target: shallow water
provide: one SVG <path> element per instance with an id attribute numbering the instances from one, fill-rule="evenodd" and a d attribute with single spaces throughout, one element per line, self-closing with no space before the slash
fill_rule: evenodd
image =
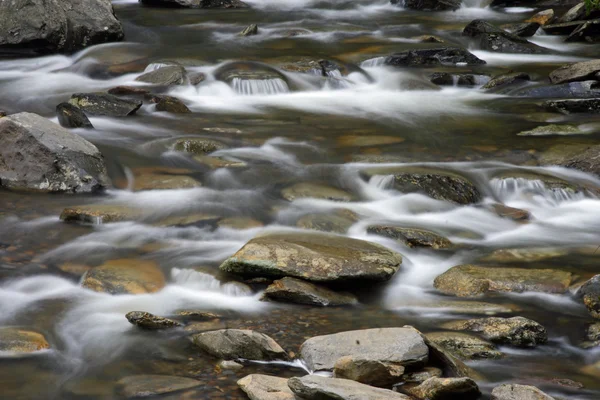
<path id="1" fill-rule="evenodd" d="M 0 60 L 0 108 L 10 112 L 31 111 L 55 120 L 54 107 L 75 92 L 103 91 L 119 85 L 141 85 L 134 80 L 152 63 L 171 58 L 208 77 L 201 85 L 172 87 L 168 93 L 185 101 L 193 112 L 185 115 L 161 113 L 148 104 L 128 119 L 90 118 L 96 129 L 75 131 L 101 148 L 114 181 L 125 181 L 134 167 L 156 166 L 186 168 L 203 183 L 201 188 L 134 192 L 115 188 L 100 196 L 38 195 L 0 191 L 0 324 L 29 326 L 46 334 L 54 349 L 32 358 L 0 358 L 0 386 L 4 397 L 16 399 L 113 399 L 116 380 L 132 374 L 161 373 L 196 377 L 207 384 L 190 392 L 190 398 L 245 398 L 234 382 L 254 370 L 285 376 L 305 374 L 301 365 L 251 364 L 239 372 L 214 372 L 214 361 L 192 349 L 182 333 L 139 333 L 123 316 L 134 309 L 166 316 L 178 309 L 214 310 L 232 315 L 217 326 L 254 328 L 270 335 L 292 352 L 308 337 L 345 330 L 411 324 L 425 332 L 437 330 L 441 322 L 473 315 L 433 290 L 433 279 L 454 265 L 474 261 L 499 248 L 551 248 L 561 254 L 551 259 L 510 265 L 568 269 L 584 279 L 597 273 L 600 238 L 600 200 L 595 196 L 600 180 L 588 174 L 559 167 L 536 167 L 535 157 L 554 146 L 598 144 L 600 118 L 591 116 L 568 117 L 544 113 L 536 106 L 542 101 L 488 94 L 476 88 L 429 89 L 426 69 L 394 70 L 382 66 L 376 58 L 405 49 L 440 46 L 417 43 L 415 36 L 434 33 L 455 46 L 470 46 L 459 33 L 473 18 L 487 18 L 499 24 L 520 21 L 536 11 L 529 8 L 491 9 L 482 1 L 468 1 L 458 12 L 420 13 L 393 6 L 386 0 L 339 1 L 307 0 L 248 0 L 253 10 L 205 11 L 143 8 L 134 0 L 113 1 L 118 16 L 125 25 L 127 42 L 96 46 L 75 55 Z M 231 284 L 216 267 L 258 233 L 297 229 L 296 220 L 309 213 L 329 213 L 343 207 L 361 216 L 345 235 L 377 242 L 404 255 L 403 269 L 388 284 L 360 288 L 358 308 L 323 309 L 259 302 L 261 286 L 250 291 Z M 487 393 L 497 384 L 507 382 L 531 383 L 554 395 L 572 399 L 592 399 L 600 397 L 600 382 L 580 369 L 599 360 L 600 351 L 579 348 L 590 320 L 583 306 L 568 295 L 527 294 L 487 296 L 473 300 L 519 309 L 517 315 L 533 318 L 548 328 L 550 343 L 532 350 L 501 349 L 508 354 L 503 360 L 469 363 L 488 379 L 481 386 Z M 415 165 L 450 170 L 471 178 L 485 197 L 483 203 L 499 202 L 531 212 L 531 222 L 522 225 L 478 206 L 459 206 L 417 194 L 403 194 L 392 189 L 387 175 L 365 180 L 360 171 L 375 166 Z M 113 258 L 155 259 L 168 276 L 168 286 L 156 294 L 111 296 L 81 289 L 78 276 L 58 269 L 65 262 L 94 266 Z M 98 203 L 131 205 L 153 217 L 206 213 L 223 217 L 251 217 L 266 225 L 243 230 L 211 225 L 170 228 L 136 221 L 83 227 L 60 222 L 59 215 L 66 206 Z M 435 69 L 493 75 L 509 69 L 528 72 L 541 82 L 556 66 L 597 56 L 597 46 L 571 45 L 538 33 L 532 41 L 551 50 L 547 55 L 511 55 L 472 51 L 488 65 Z M 460 246 L 456 251 L 415 250 L 366 231 L 373 223 L 392 223 L 435 230 Z M 247 164 L 242 168 L 212 169 L 171 148 L 174 138 L 194 136 L 219 140 L 229 147 L 212 154 Z M 346 190 L 358 200 L 348 203 L 313 199 L 283 200 L 280 195 L 281 188 L 302 181 L 316 181 Z M 213 75 L 226 61 L 259 61 L 274 67 L 284 79 L 223 82 Z M 346 75 L 290 72 L 281 67 L 301 59 L 338 59 L 364 68 Z M 588 127 L 591 133 L 577 136 L 520 137 L 515 135 L 545 123 L 569 122 Z M 592 190 L 575 192 L 547 186 L 539 177 L 550 176 Z M 118 75 L 106 74 L 107 66 L 127 63 L 139 59 L 140 68 Z M 236 34 L 250 23 L 259 23 L 260 35 L 241 39 Z M 585 389 L 574 389 L 551 383 L 557 377 L 584 383 Z M 303 34 L 289 36 L 290 29 Z"/>

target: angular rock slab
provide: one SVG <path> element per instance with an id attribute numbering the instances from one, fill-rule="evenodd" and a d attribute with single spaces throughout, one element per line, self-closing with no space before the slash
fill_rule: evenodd
<path id="1" fill-rule="evenodd" d="M 479 333 L 486 339 L 492 342 L 502 344 L 508 344 L 520 347 L 534 347 L 547 342 L 548 336 L 545 328 L 535 321 L 522 317 L 503 318 L 495 317 L 475 319 L 461 321 L 454 321 L 443 324 L 443 328 L 454 330 L 465 330 Z"/>
<path id="2" fill-rule="evenodd" d="M 256 237 L 248 242 L 235 254 L 226 260 L 219 268 L 223 271 L 248 277 L 280 277 L 289 276 L 315 282 L 337 282 L 357 280 L 366 281 L 385 281 L 390 279 L 399 268 L 402 261 L 401 255 L 375 243 L 332 235 L 316 233 L 274 233 Z"/>
<path id="3" fill-rule="evenodd" d="M 238 386 L 246 393 L 251 400 L 295 400 L 297 398 L 288 386 L 288 379 L 273 376 L 258 374 L 251 374 L 237 381 Z"/>
<path id="4" fill-rule="evenodd" d="M 514 384 L 504 384 L 493 388 L 491 395 L 491 400 L 554 400 L 554 398 L 546 394 L 539 389 L 533 386 Z"/>
<path id="5" fill-rule="evenodd" d="M 85 193 L 94 192 L 107 187 L 110 183 L 102 155 L 94 145 L 81 137 L 38 115 L 30 113 L 18 113 L 0 119 L 0 186 L 10 189 L 49 192 L 62 192 Z"/>
<path id="6" fill-rule="evenodd" d="M 216 357 L 227 360 L 245 359 L 250 360 L 284 360 L 288 358 L 287 353 L 271 338 L 267 335 L 249 330 L 231 329 L 224 329 L 214 331 L 204 332 L 192 337 L 192 342 L 206 352 Z"/>
<path id="7" fill-rule="evenodd" d="M 377 388 L 359 383 L 351 380 L 335 378 L 331 378 L 315 375 L 310 375 L 299 378 L 292 378 L 288 381 L 288 385 L 293 393 L 306 400 L 322 400 L 326 399 L 347 400 L 411 400 L 406 396 L 389 390 Z"/>
<path id="8" fill-rule="evenodd" d="M 390 225 L 375 225 L 367 228 L 367 232 L 370 233 L 386 237 L 403 243 L 409 247 L 427 247 L 435 249 L 442 249 L 452 247 L 452 243 L 446 238 L 433 232 L 424 229 L 410 228 L 406 228 Z"/>
<path id="9" fill-rule="evenodd" d="M 305 362 L 309 369 L 313 371 L 328 370 L 333 370 L 336 363 L 340 358 L 348 356 L 367 361 L 380 362 L 402 366 L 420 365 L 425 363 L 428 358 L 429 350 L 419 332 L 409 326 L 399 328 L 378 328 L 343 332 L 335 334 L 313 337 L 303 343 L 300 350 L 301 357 Z"/>
<path id="10" fill-rule="evenodd" d="M 355 296 L 349 293 L 340 292 L 336 292 L 328 288 L 294 278 L 286 277 L 275 281 L 264 291 L 263 298 L 270 300 L 318 306 L 333 306 L 352 305 L 358 302 Z"/>
<path id="11" fill-rule="evenodd" d="M 126 398 L 138 398 L 154 396 L 165 394 L 196 387 L 202 384 L 200 381 L 190 378 L 176 376 L 162 375 L 134 375 L 123 378 L 117 382 L 118 392 Z"/>

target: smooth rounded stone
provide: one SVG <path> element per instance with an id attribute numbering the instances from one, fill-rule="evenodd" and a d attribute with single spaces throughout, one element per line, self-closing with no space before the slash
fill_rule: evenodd
<path id="1" fill-rule="evenodd" d="M 541 261 L 556 258 L 562 257 L 569 254 L 568 249 L 556 248 L 511 248 L 507 249 L 499 249 L 480 259 L 483 261 L 488 262 L 517 263 Z"/>
<path id="2" fill-rule="evenodd" d="M 49 349 L 50 345 L 44 336 L 40 333 L 22 328 L 16 327 L 0 327 L 0 358 L 3 353 L 11 355 L 29 354 Z"/>
<path id="3" fill-rule="evenodd" d="M 482 65 L 487 63 L 480 59 L 465 49 L 447 47 L 449 48 L 420 49 L 414 50 L 407 50 L 387 56 L 384 61 L 384 65 L 396 67 L 424 67 L 461 64 L 468 65 Z"/>
<path id="4" fill-rule="evenodd" d="M 554 398 L 546 394 L 539 389 L 533 386 L 514 384 L 504 384 L 493 388 L 491 395 L 491 400 L 555 400 Z"/>
<path id="5" fill-rule="evenodd" d="M 239 359 L 271 361 L 272 360 L 284 360 L 288 359 L 287 353 L 271 338 L 264 334 L 250 330 L 230 329 L 224 329 L 213 331 L 205 332 L 192 336 L 192 342 L 204 351 L 213 356 L 226 360 L 234 360 Z"/>
<path id="6" fill-rule="evenodd" d="M 412 248 L 417 247 L 426 247 L 436 249 L 442 249 L 451 248 L 453 245 L 447 238 L 430 231 L 422 229 L 397 227 L 398 226 L 380 225 L 375 226 L 371 226 L 367 228 L 367 233 L 383 236 L 400 242 Z"/>
<path id="7" fill-rule="evenodd" d="M 216 365 L 216 369 L 219 371 L 227 370 L 234 371 L 238 371 L 243 369 L 244 367 L 243 365 L 234 361 L 228 360 L 222 360 Z"/>
<path id="8" fill-rule="evenodd" d="M 440 378 L 432 377 L 427 380 L 416 387 L 407 389 L 407 392 L 418 399 L 429 400 L 450 400 L 454 399 L 469 400 L 476 400 L 482 395 L 475 381 L 470 378 L 465 377 L 457 378 Z"/>
<path id="9" fill-rule="evenodd" d="M 103 292 L 113 294 L 143 294 L 157 292 L 161 290 L 166 284 L 165 277 L 157 264 L 151 261 L 135 259 L 119 259 L 109 261 L 88 271 L 82 278 L 81 285 L 85 288 L 98 292 Z"/>
<path id="10" fill-rule="evenodd" d="M 344 234 L 357 221 L 353 219 L 335 213 L 333 214 L 309 214 L 302 217 L 296 222 L 296 226 L 305 229 L 317 230 L 324 232 L 332 232 Z"/>
<path id="11" fill-rule="evenodd" d="M 409 9 L 418 10 L 441 11 L 456 10 L 461 7 L 462 0 L 404 0 L 402 3 L 405 8 Z M 392 4 L 400 3 L 400 0 L 391 0 Z"/>
<path id="12" fill-rule="evenodd" d="M 529 37 L 533 36 L 537 32 L 541 25 L 536 22 L 526 22 L 522 23 L 511 24 L 500 26 L 506 30 L 510 33 L 520 37 Z"/>
<path id="13" fill-rule="evenodd" d="M 519 53 L 523 54 L 541 54 L 546 52 L 545 49 L 530 42 L 523 38 L 503 30 L 486 21 L 479 19 L 475 19 L 464 28 L 462 35 L 476 39 L 479 49 L 495 52 Z"/>
<path id="14" fill-rule="evenodd" d="M 526 22 L 533 23 L 537 23 L 543 26 L 551 22 L 555 17 L 554 10 L 552 9 L 548 9 L 539 12 L 534 15 L 525 21 Z"/>
<path id="15" fill-rule="evenodd" d="M 433 35 L 419 35 L 421 36 L 416 36 L 409 38 L 411 39 L 421 43 L 444 43 L 445 41 L 441 38 L 437 36 Z"/>
<path id="16" fill-rule="evenodd" d="M 110 185 L 103 157 L 96 146 L 79 136 L 39 115 L 28 113 L 18 113 L 0 119 L 0 187 L 17 190 L 48 192 L 87 193 L 100 191 Z"/>
<path id="17" fill-rule="evenodd" d="M 116 17 L 110 0 L 73 0 L 66 2 L 62 0 L 14 0 L 9 4 L 5 1 L 0 8 L 0 18 L 3 22 L 0 26 L 0 48 L 27 50 L 32 52 L 45 53 L 65 52 L 71 53 L 96 44 L 123 40 L 124 35 L 122 26 Z"/>
<path id="18" fill-rule="evenodd" d="M 150 101 L 155 104 L 155 110 L 159 112 L 167 112 L 171 113 L 182 114 L 191 113 L 191 110 L 181 100 L 177 98 L 172 96 L 160 95 L 153 95 Z"/>
<path id="19" fill-rule="evenodd" d="M 405 370 L 405 367 L 396 363 L 392 363 L 384 361 L 364 359 L 360 357 L 350 356 L 344 356 L 336 361 L 334 368 L 334 377 L 339 378 L 348 379 L 373 386 L 384 387 L 392 385 L 400 380 Z"/>
<path id="20" fill-rule="evenodd" d="M 267 287 L 263 294 L 263 299 L 276 301 L 319 306 L 334 306 L 353 305 L 358 302 L 355 296 L 349 293 L 343 292 L 336 292 L 323 286 L 317 285 L 295 278 L 286 277 L 275 281 Z"/>
<path id="21" fill-rule="evenodd" d="M 598 19 L 592 20 L 585 22 L 574 30 L 565 40 L 565 42 L 581 42 L 596 43 L 600 42 L 600 18 Z"/>
<path id="22" fill-rule="evenodd" d="M 421 366 L 427 362 L 429 352 L 428 348 L 419 332 L 410 326 L 400 328 L 379 328 L 342 332 L 334 334 L 314 337 L 309 339 L 303 343 L 300 350 L 301 357 L 311 371 L 333 370 L 336 363 L 342 357 L 349 356 L 366 361 L 382 362 L 399 366 Z"/>
<path id="23" fill-rule="evenodd" d="M 600 96 L 599 98 L 579 99 L 550 100 L 543 103 L 543 107 L 550 111 L 558 112 L 564 114 L 585 113 L 600 114 Z"/>
<path id="24" fill-rule="evenodd" d="M 119 86 L 109 89 L 108 92 L 110 94 L 120 96 L 129 96 L 138 95 L 142 96 L 150 94 L 148 90 L 144 88 L 135 86 L 125 86 L 121 85 L 123 86 Z"/>
<path id="25" fill-rule="evenodd" d="M 441 346 L 458 358 L 462 360 L 495 359 L 503 358 L 504 354 L 498 350 L 494 345 L 476 336 L 471 335 L 459 332 L 433 332 L 425 335 L 430 341 Z"/>
<path id="26" fill-rule="evenodd" d="M 569 64 L 565 65 L 551 72 L 549 76 L 551 83 L 556 84 L 578 81 L 585 81 L 594 79 L 600 71 L 600 59 Z"/>
<path id="27" fill-rule="evenodd" d="M 505 205 L 503 204 L 495 203 L 490 205 L 490 208 L 499 216 L 505 218 L 512 219 L 513 221 L 520 222 L 528 221 L 532 217 L 529 211 L 511 207 Z"/>
<path id="28" fill-rule="evenodd" d="M 367 281 L 387 281 L 396 273 L 402 261 L 402 256 L 380 245 L 365 241 L 322 233 L 273 233 L 256 237 L 248 242 L 236 253 L 220 265 L 220 270 L 245 277 L 280 277 L 289 276 L 315 282 L 332 282 L 359 281 L 363 284 Z"/>
<path id="29" fill-rule="evenodd" d="M 258 26 L 255 24 L 251 24 L 239 33 L 238 36 L 246 37 L 249 36 L 253 36 L 258 34 Z"/>
<path id="30" fill-rule="evenodd" d="M 503 318 L 495 317 L 488 318 L 454 321 L 442 324 L 442 328 L 453 330 L 465 330 L 479 333 L 486 339 L 494 343 L 514 345 L 520 347 L 534 347 L 540 344 L 546 343 L 548 338 L 546 330 L 542 325 L 532 320 L 522 317 Z"/>
<path id="31" fill-rule="evenodd" d="M 193 72 L 188 74 L 188 80 L 191 85 L 196 86 L 205 81 L 206 79 L 206 74 L 201 72 Z"/>
<path id="32" fill-rule="evenodd" d="M 309 182 L 301 182 L 285 188 L 281 192 L 281 196 L 288 201 L 293 201 L 297 199 L 306 198 L 326 199 L 327 200 L 347 202 L 354 200 L 354 197 L 350 194 L 342 190 L 322 184 Z"/>
<path id="33" fill-rule="evenodd" d="M 69 207 L 64 209 L 59 218 L 65 222 L 73 223 L 94 224 L 100 224 L 127 221 L 137 219 L 141 216 L 141 211 L 127 206 L 103 204 L 97 204 L 95 205 L 89 205 Z"/>
<path id="34" fill-rule="evenodd" d="M 600 318 L 600 275 L 597 275 L 592 278 L 583 284 L 579 289 L 576 294 L 577 298 L 581 300 L 588 310 L 592 317 L 596 318 Z"/>
<path id="35" fill-rule="evenodd" d="M 278 83 L 286 86 L 279 89 L 291 89 L 295 86 L 285 75 L 275 68 L 267 64 L 249 61 L 235 61 L 223 64 L 218 69 L 213 72 L 215 79 L 228 83 L 236 89 L 236 82 L 241 83 L 258 80 L 260 81 L 275 80 L 280 80 Z M 247 92 L 245 88 L 238 88 L 240 94 L 253 94 Z"/>
<path id="36" fill-rule="evenodd" d="M 66 128 L 93 128 L 93 126 L 83 111 L 69 103 L 64 102 L 57 105 L 56 110 L 57 115 L 60 125 Z"/>
<path id="37" fill-rule="evenodd" d="M 288 385 L 292 392 L 301 398 L 307 400 L 322 400 L 326 399 L 347 400 L 363 400 L 367 399 L 372 400 L 411 400 L 407 396 L 385 389 L 377 388 L 347 379 L 331 378 L 315 375 L 308 375 L 300 378 L 295 377 L 288 380 Z"/>
<path id="38" fill-rule="evenodd" d="M 573 280 L 573 273 L 551 269 L 508 268 L 487 267 L 467 264 L 453 267 L 434 279 L 434 287 L 444 294 L 462 297 L 474 297 L 489 292 L 511 292 L 515 293 L 528 292 L 557 293 L 566 293 Z"/>
<path id="39" fill-rule="evenodd" d="M 137 81 L 162 86 L 181 85 L 187 82 L 186 69 L 180 65 L 168 65 L 151 71 L 150 71 L 141 75 L 135 79 Z"/>
<path id="40" fill-rule="evenodd" d="M 190 378 L 177 376 L 161 375 L 134 375 L 120 379 L 117 383 L 117 392 L 126 398 L 142 398 L 171 393 L 200 386 L 203 382 Z"/>
<path id="41" fill-rule="evenodd" d="M 74 93 L 68 102 L 88 114 L 93 115 L 115 117 L 123 117 L 135 114 L 135 112 L 143 105 L 142 101 L 138 100 L 125 99 L 106 93 Z"/>
<path id="42" fill-rule="evenodd" d="M 204 155 L 212 153 L 219 150 L 225 149 L 228 147 L 221 142 L 215 140 L 199 138 L 182 138 L 175 141 L 173 145 L 173 150 L 182 152 L 191 153 L 198 155 Z"/>
<path id="43" fill-rule="evenodd" d="M 434 367 L 426 367 L 421 370 L 413 372 L 409 372 L 402 375 L 399 380 L 402 384 L 407 383 L 415 383 L 419 384 L 425 381 L 430 378 L 435 377 L 442 377 L 443 372 L 441 369 Z"/>
<path id="44" fill-rule="evenodd" d="M 508 86 L 513 86 L 517 84 L 523 83 L 525 81 L 530 81 L 530 77 L 529 74 L 521 72 L 511 72 L 509 73 L 501 74 L 494 77 L 483 86 L 482 89 L 492 89 L 496 90 L 500 89 L 504 89 Z"/>
<path id="45" fill-rule="evenodd" d="M 247 167 L 247 163 L 241 161 L 230 159 L 225 157 L 221 157 L 201 155 L 197 155 L 192 158 L 197 162 L 204 165 L 209 168 L 213 169 L 224 168 L 242 168 Z"/>
<path id="46" fill-rule="evenodd" d="M 231 217 L 229 218 L 225 218 L 218 221 L 217 225 L 220 227 L 224 227 L 241 230 L 246 229 L 250 229 L 263 227 L 264 223 L 258 220 L 248 217 Z"/>
<path id="47" fill-rule="evenodd" d="M 577 126 L 571 125 L 560 125 L 553 124 L 549 125 L 539 126 L 531 130 L 519 132 L 516 136 L 541 136 L 564 135 L 574 135 L 592 133 L 581 131 Z"/>
<path id="48" fill-rule="evenodd" d="M 145 330 L 158 330 L 169 329 L 182 326 L 183 325 L 173 320 L 151 314 L 147 312 L 137 311 L 133 311 L 126 314 L 127 320 L 133 325 Z"/>
<path id="49" fill-rule="evenodd" d="M 297 398 L 288 386 L 288 379 L 268 375 L 256 374 L 251 374 L 237 381 L 238 386 L 247 394 L 250 400 L 296 400 Z"/>

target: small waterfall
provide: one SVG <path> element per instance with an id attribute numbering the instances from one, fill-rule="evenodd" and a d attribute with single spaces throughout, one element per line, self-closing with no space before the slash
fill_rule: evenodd
<path id="1" fill-rule="evenodd" d="M 236 92 L 243 95 L 267 95 L 291 92 L 286 82 L 282 78 L 260 79 L 252 79 L 232 78 L 231 85 Z"/>
<path id="2" fill-rule="evenodd" d="M 479 8 L 481 9 L 489 7 L 492 2 L 492 0 L 463 0 L 462 3 L 462 7 L 465 8 Z"/>
<path id="3" fill-rule="evenodd" d="M 491 185 L 493 189 L 498 196 L 503 199 L 510 197 L 525 195 L 538 195 L 543 197 L 548 200 L 558 203 L 566 201 L 581 199 L 585 197 L 584 193 L 565 187 L 548 187 L 542 180 L 533 180 L 522 178 L 508 178 L 500 179 L 496 178 L 491 180 Z"/>
<path id="4" fill-rule="evenodd" d="M 359 65 L 363 68 L 376 67 L 384 65 L 384 64 L 386 57 L 376 57 L 364 61 Z"/>
<path id="5" fill-rule="evenodd" d="M 392 175 L 375 175 L 371 177 L 369 181 L 369 185 L 375 187 L 379 189 L 389 189 L 393 186 L 394 180 L 394 176 Z"/>

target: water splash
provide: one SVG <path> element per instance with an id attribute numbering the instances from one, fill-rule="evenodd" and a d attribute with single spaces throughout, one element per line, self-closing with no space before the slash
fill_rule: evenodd
<path id="1" fill-rule="evenodd" d="M 251 79 L 233 78 L 231 84 L 233 88 L 238 94 L 247 95 L 271 95 L 291 92 L 286 82 L 282 78 L 262 79 Z"/>

